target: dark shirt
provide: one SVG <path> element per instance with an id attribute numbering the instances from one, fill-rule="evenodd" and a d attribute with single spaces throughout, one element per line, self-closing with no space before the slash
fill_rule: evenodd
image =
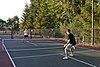
<path id="1" fill-rule="evenodd" d="M 76 43 L 74 35 L 71 33 L 68 35 L 68 39 L 70 40 L 69 43 L 73 45 L 73 46 L 77 44 Z"/>

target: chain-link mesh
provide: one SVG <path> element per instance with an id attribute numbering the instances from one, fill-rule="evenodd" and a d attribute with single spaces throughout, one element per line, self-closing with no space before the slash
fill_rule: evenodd
<path id="1" fill-rule="evenodd" d="M 38 37 L 47 38 L 61 38 L 67 40 L 67 34 L 66 33 L 67 29 L 28 29 L 29 33 L 29 36 L 33 35 L 32 36 L 32 38 Z M 71 30 L 75 37 L 77 42 L 77 44 L 89 44 L 90 46 L 91 42 L 91 37 L 92 39 L 91 34 L 91 29 L 82 29 L 76 28 L 78 29 L 75 28 L 73 29 L 71 29 Z M 100 45 L 100 29 L 94 29 L 94 45 L 99 45 L 100 47 L 99 43 Z M 21 31 L 13 31 L 13 36 L 17 35 L 20 36 L 22 35 L 23 37 L 23 34 L 24 30 L 19 30 Z M 1 36 L 2 35 L 11 35 L 11 30 L 9 29 L 10 30 L 0 31 Z M 30 33 L 31 31 L 31 35 Z"/>

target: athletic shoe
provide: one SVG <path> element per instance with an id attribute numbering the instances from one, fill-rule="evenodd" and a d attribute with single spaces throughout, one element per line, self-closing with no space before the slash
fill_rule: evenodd
<path id="1" fill-rule="evenodd" d="M 68 59 L 68 57 L 66 56 L 64 57 L 62 58 L 64 59 Z"/>

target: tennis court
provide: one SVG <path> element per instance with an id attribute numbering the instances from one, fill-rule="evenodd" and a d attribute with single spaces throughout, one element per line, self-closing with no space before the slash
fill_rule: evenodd
<path id="1" fill-rule="evenodd" d="M 84 48 L 79 48 L 77 47 L 74 53 L 74 56 L 73 57 L 69 57 L 69 59 L 68 60 L 64 60 L 62 59 L 64 56 L 63 43 L 61 43 L 55 40 L 47 39 L 36 38 L 28 40 L 20 39 L 3 39 L 4 46 L 3 47 L 5 46 L 6 52 L 7 53 L 9 54 L 7 58 L 11 58 L 10 59 L 9 61 L 8 59 L 9 65 L 11 64 L 11 66 L 7 66 L 10 67 L 100 67 L 100 51 Z M 2 47 L 1 49 L 3 50 Z"/>

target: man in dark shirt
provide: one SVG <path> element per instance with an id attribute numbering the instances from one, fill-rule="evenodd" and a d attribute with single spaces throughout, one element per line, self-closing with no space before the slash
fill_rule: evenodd
<path id="1" fill-rule="evenodd" d="M 76 43 L 74 35 L 70 32 L 70 30 L 69 28 L 67 32 L 68 36 L 68 40 L 66 44 L 64 45 L 65 49 L 64 48 L 66 56 L 62 59 L 68 59 L 68 56 L 73 56 L 73 51 L 71 50 L 76 48 L 75 47 Z"/>

